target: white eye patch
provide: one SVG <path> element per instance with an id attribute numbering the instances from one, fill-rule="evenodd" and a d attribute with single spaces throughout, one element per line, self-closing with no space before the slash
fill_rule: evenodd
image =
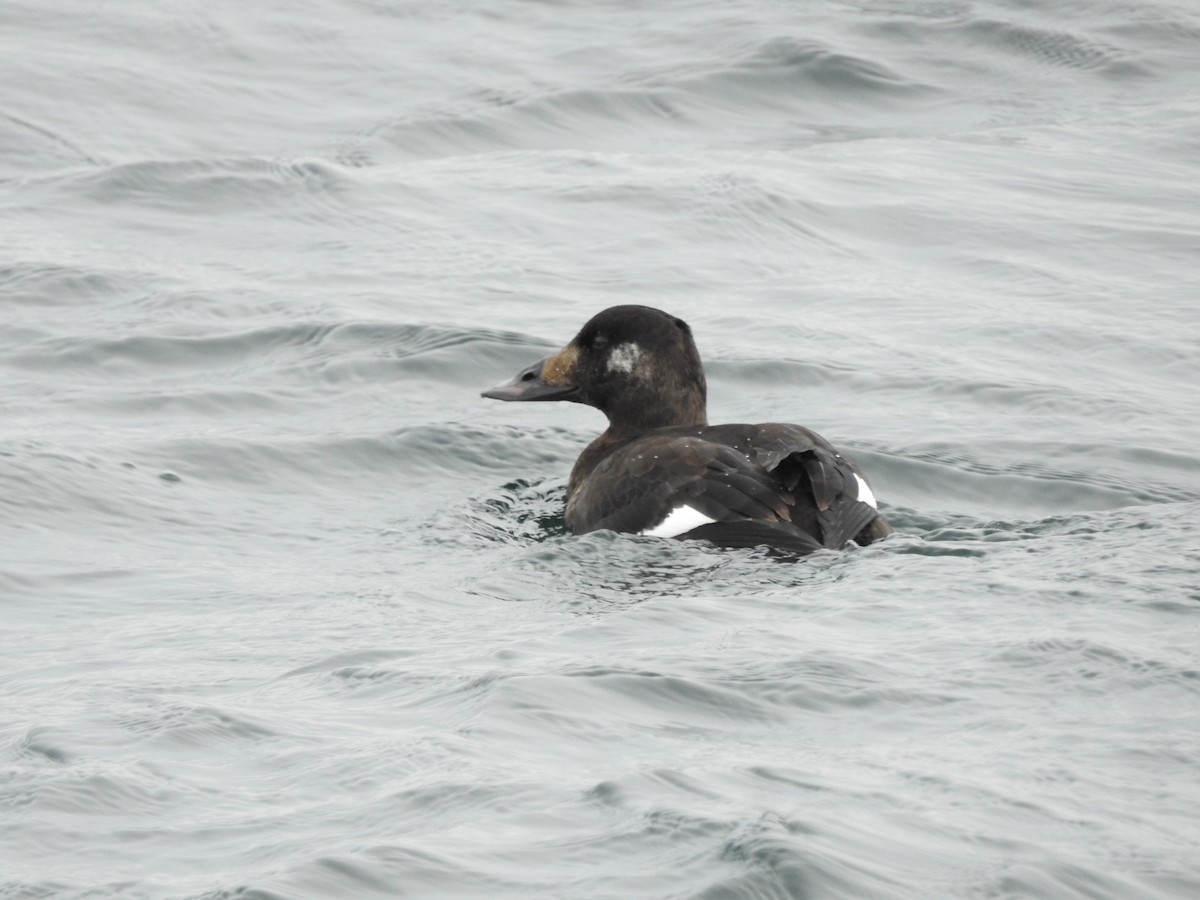
<path id="1" fill-rule="evenodd" d="M 624 343 L 614 347 L 608 357 L 607 366 L 608 371 L 613 372 L 632 373 L 642 355 L 642 351 L 639 345 L 635 343 Z"/>

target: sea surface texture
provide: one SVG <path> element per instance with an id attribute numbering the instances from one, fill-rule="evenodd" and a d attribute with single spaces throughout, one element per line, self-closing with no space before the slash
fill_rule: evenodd
<path id="1" fill-rule="evenodd" d="M 683 2 L 292 0 L 4 0 L 0 5 L 0 899 L 325 900 L 338 897 L 443 900 L 768 900 L 1200 897 L 1200 5 L 1192 0 L 690 0 Z M 897 534 L 883 543 L 789 561 L 687 541 L 565 532 L 561 517 L 568 469 L 604 419 L 582 405 L 497 403 L 478 394 L 566 342 L 592 314 L 617 303 L 652 304 L 690 321 L 707 364 L 711 422 L 795 421 L 820 431 L 863 465 Z"/>

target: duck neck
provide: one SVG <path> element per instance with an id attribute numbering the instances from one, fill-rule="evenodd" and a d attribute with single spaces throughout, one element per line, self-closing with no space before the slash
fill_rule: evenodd
<path id="1" fill-rule="evenodd" d="M 573 467 L 568 486 L 568 495 L 573 494 L 603 459 L 624 445 L 648 433 L 662 428 L 707 425 L 705 396 L 702 388 L 700 391 L 681 392 L 674 403 L 648 402 L 645 396 L 634 395 L 621 408 L 605 410 L 609 418 L 609 427 L 585 448 Z"/>

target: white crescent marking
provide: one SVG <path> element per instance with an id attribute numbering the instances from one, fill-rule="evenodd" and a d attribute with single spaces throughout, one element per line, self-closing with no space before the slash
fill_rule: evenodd
<path id="1" fill-rule="evenodd" d="M 853 473 L 858 485 L 858 500 L 865 503 L 874 508 L 878 509 L 876 499 L 872 491 L 863 478 L 856 473 Z"/>
<path id="2" fill-rule="evenodd" d="M 692 530 L 703 525 L 713 523 L 717 521 L 687 505 L 683 505 L 671 511 L 661 523 L 652 528 L 644 530 L 638 534 L 645 536 L 660 537 L 674 537 Z"/>

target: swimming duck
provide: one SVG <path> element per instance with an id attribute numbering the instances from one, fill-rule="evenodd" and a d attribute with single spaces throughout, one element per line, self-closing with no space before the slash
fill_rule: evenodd
<path id="1" fill-rule="evenodd" d="M 864 546 L 893 531 L 878 511 L 876 500 L 863 472 L 818 434 L 802 426 L 776 423 L 708 425 L 705 373 L 688 324 L 651 306 L 622 305 L 607 309 L 593 317 L 563 349 L 518 373 L 511 381 L 482 392 L 482 397 L 510 401 L 571 401 L 595 407 L 608 417 L 608 429 L 585 448 L 573 467 L 568 484 L 564 524 L 577 535 L 604 529 L 650 536 L 701 539 L 726 547 L 764 546 L 798 555 L 822 548 L 839 549 L 851 541 Z"/>

